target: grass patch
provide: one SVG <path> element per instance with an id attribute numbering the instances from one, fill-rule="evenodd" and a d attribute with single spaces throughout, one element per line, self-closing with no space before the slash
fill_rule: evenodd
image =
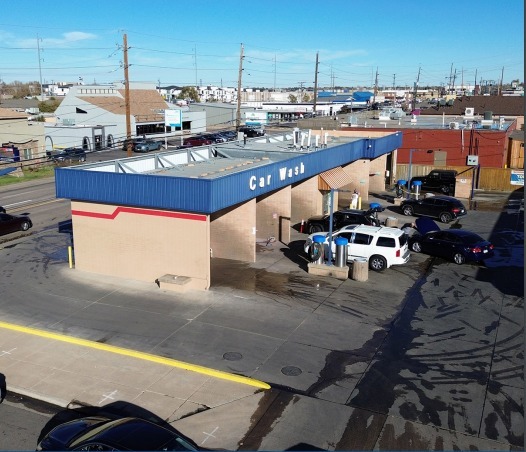
<path id="1" fill-rule="evenodd" d="M 23 175 L 19 177 L 8 174 L 0 177 L 0 186 L 4 186 L 14 184 L 35 180 L 46 178 L 53 178 L 54 174 L 55 166 L 47 166 L 39 168 L 23 169 Z"/>

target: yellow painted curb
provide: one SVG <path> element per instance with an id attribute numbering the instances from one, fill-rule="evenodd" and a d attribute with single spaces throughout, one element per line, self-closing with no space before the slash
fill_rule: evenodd
<path id="1" fill-rule="evenodd" d="M 151 354 L 87 340 L 68 336 L 28 327 L 2 322 L 0 322 L 0 328 L 6 329 L 68 343 L 100 350 L 169 366 L 195 372 L 213 377 L 231 381 L 263 389 L 271 389 L 270 385 L 261 381 L 246 377 L 187 363 L 169 358 L 158 356 Z"/>

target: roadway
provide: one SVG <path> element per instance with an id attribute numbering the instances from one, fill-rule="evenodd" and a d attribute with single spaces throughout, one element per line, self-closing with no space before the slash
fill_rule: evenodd
<path id="1" fill-rule="evenodd" d="M 30 214 L 36 226 L 26 235 L 12 235 L 0 245 L 3 293 L 0 302 L 0 370 L 6 377 L 8 391 L 45 400 L 64 407 L 74 401 L 102 410 L 118 403 L 150 410 L 205 447 L 248 450 L 301 448 L 340 449 L 507 449 L 522 446 L 524 435 L 523 410 L 523 219 L 496 203 L 491 209 L 472 210 L 462 221 L 464 227 L 496 240 L 498 254 L 487 267 L 455 264 L 415 254 L 407 265 L 394 267 L 381 274 L 370 272 L 367 283 L 309 276 L 301 247 L 304 235 L 294 230 L 290 246 L 277 243 L 260 248 L 256 264 L 214 259 L 212 289 L 204 293 L 177 294 L 160 291 L 156 285 L 86 274 L 68 267 L 67 251 L 72 239 L 57 226 L 69 218 L 69 202 L 52 199 L 52 181 L 43 181 L 15 188 L 0 188 L 0 203 Z M 269 383 L 269 390 L 162 363 L 143 360 L 132 351 Z M 13 414 L 0 405 L 2 419 Z M 397 217 L 396 209 L 389 207 L 385 214 Z M 115 350 L 130 350 L 130 355 L 118 354 Z"/>

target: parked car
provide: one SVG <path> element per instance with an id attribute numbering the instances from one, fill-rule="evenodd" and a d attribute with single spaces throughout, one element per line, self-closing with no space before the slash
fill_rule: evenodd
<path id="1" fill-rule="evenodd" d="M 51 430 L 38 444 L 36 450 L 82 450 L 86 451 L 91 450 L 101 451 L 118 450 L 132 450 L 137 451 L 160 450 L 174 451 L 187 450 L 199 450 L 197 444 L 172 427 L 167 428 L 144 419 L 131 417 L 115 419 L 99 416 L 81 418 L 61 424 Z"/>
<path id="2" fill-rule="evenodd" d="M 127 139 L 123 141 L 122 146 L 122 150 L 127 152 L 128 148 L 128 143 L 131 143 L 131 150 L 134 151 L 138 145 L 147 141 L 146 138 L 133 138 L 129 140 Z"/>
<path id="3" fill-rule="evenodd" d="M 412 186 L 416 180 L 422 182 L 421 189 L 423 191 L 428 191 L 439 192 L 445 195 L 454 194 L 456 182 L 457 171 L 451 170 L 432 170 L 427 176 L 419 176 L 411 178 L 410 185 Z"/>
<path id="4" fill-rule="evenodd" d="M 183 146 L 189 147 L 190 146 L 203 146 L 212 144 L 212 141 L 202 136 L 197 136 L 193 137 L 190 137 L 183 140 Z"/>
<path id="5" fill-rule="evenodd" d="M 447 196 L 432 196 L 421 199 L 408 199 L 401 201 L 400 208 L 403 214 L 407 216 L 425 216 L 437 218 L 443 223 L 447 223 L 456 218 L 467 215 L 467 211 L 462 202 L 455 198 Z"/>
<path id="6" fill-rule="evenodd" d="M 49 157 L 56 162 L 73 161 L 86 162 L 86 153 L 84 149 L 71 147 L 63 149 L 50 153 Z"/>
<path id="7" fill-rule="evenodd" d="M 136 144 L 135 148 L 135 152 L 147 152 L 161 149 L 162 145 L 160 142 L 152 140 L 147 140 Z"/>
<path id="8" fill-rule="evenodd" d="M 18 231 L 26 231 L 33 226 L 33 225 L 29 217 L 25 215 L 13 215 L 5 213 L 0 213 L 0 235 L 3 235 Z"/>
<path id="9" fill-rule="evenodd" d="M 240 127 L 238 131 L 250 138 L 263 136 L 265 135 L 265 131 L 263 129 L 254 127 Z"/>
<path id="10" fill-rule="evenodd" d="M 355 209 L 345 209 L 333 212 L 333 230 L 339 229 L 346 225 L 361 224 L 375 226 L 380 226 L 380 222 L 375 214 L 379 211 L 376 209 L 365 210 Z M 325 231 L 329 231 L 330 225 L 330 215 L 328 214 L 310 217 L 306 223 L 306 230 L 308 234 Z"/>
<path id="11" fill-rule="evenodd" d="M 226 137 L 223 136 L 219 133 L 208 133 L 201 136 L 209 140 L 213 143 L 222 143 L 227 141 Z"/>
<path id="12" fill-rule="evenodd" d="M 347 250 L 348 254 L 347 260 L 351 262 L 357 259 L 363 258 L 367 259 L 370 269 L 379 272 L 394 265 L 398 265 L 406 263 L 410 257 L 410 251 L 408 245 L 408 239 L 406 234 L 398 228 L 360 225 L 348 225 L 334 232 L 332 236 L 332 246 L 331 248 L 332 256 L 335 257 L 336 247 L 334 241 L 337 237 L 342 237 L 348 240 Z M 323 233 L 316 233 L 309 235 L 304 245 L 304 251 L 310 255 L 314 235 L 320 235 L 324 236 L 324 255 L 328 257 L 329 243 L 330 239 L 328 231 Z"/>
<path id="13" fill-rule="evenodd" d="M 455 229 L 441 230 L 438 226 L 432 219 L 423 217 L 416 220 L 415 225 L 417 232 L 410 239 L 410 249 L 415 252 L 419 253 L 421 252 L 450 260 L 460 265 L 467 261 L 480 262 L 493 256 L 494 252 L 494 248 L 493 244 L 474 233 L 463 229 Z"/>
<path id="14" fill-rule="evenodd" d="M 237 137 L 237 132 L 235 131 L 229 130 L 231 131 L 223 131 L 219 132 L 219 134 L 226 138 L 227 141 L 232 141 L 236 139 Z"/>

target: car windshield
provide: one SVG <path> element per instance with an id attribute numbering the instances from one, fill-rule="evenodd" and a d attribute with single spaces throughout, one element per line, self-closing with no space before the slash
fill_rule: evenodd
<path id="1" fill-rule="evenodd" d="M 463 238 L 464 243 L 468 245 L 473 245 L 480 242 L 484 241 L 481 237 L 475 234 L 468 234 L 470 235 L 465 235 Z"/>

